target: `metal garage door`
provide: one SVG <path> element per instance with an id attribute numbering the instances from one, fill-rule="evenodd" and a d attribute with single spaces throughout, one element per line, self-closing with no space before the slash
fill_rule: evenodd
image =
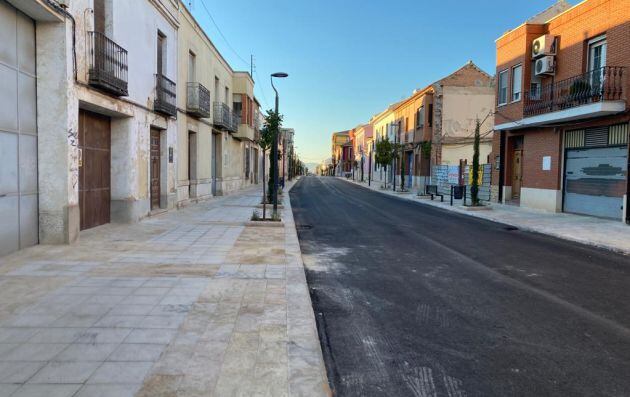
<path id="1" fill-rule="evenodd" d="M 626 190 L 627 147 L 623 146 L 614 147 L 571 149 L 566 152 L 565 179 L 564 212 L 570 212 L 617 219 L 621 220 L 622 216 L 623 196 Z"/>
<path id="2" fill-rule="evenodd" d="M 38 243 L 37 155 L 35 49 L 35 37 L 34 22 L 11 6 L 5 0 L 0 0 L 0 227 L 0 256 Z"/>

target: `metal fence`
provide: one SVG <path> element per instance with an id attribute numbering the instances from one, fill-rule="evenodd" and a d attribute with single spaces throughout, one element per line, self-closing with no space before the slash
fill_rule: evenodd
<path id="1" fill-rule="evenodd" d="M 463 175 L 458 165 L 438 165 L 432 167 L 431 184 L 438 186 L 438 193 L 449 197 L 451 193 L 451 186 L 459 186 L 462 179 L 466 187 L 466 196 L 469 201 L 470 193 L 471 166 L 468 165 L 464 166 Z M 490 201 L 491 197 L 491 184 L 492 168 L 491 164 L 480 165 L 482 173 L 478 196 L 481 201 Z"/>
<path id="2" fill-rule="evenodd" d="M 491 201 L 491 182 L 492 168 L 491 164 L 483 164 L 481 166 L 483 174 L 482 175 L 482 182 L 479 187 L 478 196 L 479 200 L 484 201 Z M 465 168 L 466 191 L 466 197 L 469 198 L 471 197 L 471 193 L 470 189 L 471 187 L 469 183 L 469 177 L 471 170 L 471 166 L 467 165 Z"/>

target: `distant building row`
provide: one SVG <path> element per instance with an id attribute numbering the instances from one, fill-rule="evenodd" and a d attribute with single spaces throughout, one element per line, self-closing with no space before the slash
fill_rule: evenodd
<path id="1" fill-rule="evenodd" d="M 492 135 L 494 96 L 494 81 L 492 77 L 480 69 L 471 61 L 445 78 L 419 90 L 415 90 L 411 96 L 390 106 L 382 112 L 371 117 L 368 123 L 347 131 L 332 133 L 332 161 L 335 175 L 354 176 L 365 180 L 369 179 L 382 183 L 400 182 L 401 174 L 405 179 L 404 184 L 407 188 L 423 190 L 435 177 L 432 173 L 438 165 L 464 166 L 472 161 L 474 128 L 478 119 L 482 124 L 481 157 L 485 163 L 492 148 Z M 376 164 L 374 156 L 377 141 L 386 138 L 393 143 L 402 145 L 395 166 L 385 169 Z"/>
<path id="2" fill-rule="evenodd" d="M 630 120 L 630 109 L 628 103 L 630 56 L 630 6 L 627 0 L 586 0 L 573 7 L 562 0 L 496 39 L 497 65 L 494 79 L 470 64 L 372 117 L 367 125 L 333 134 L 330 174 L 368 176 L 377 181 L 394 178 L 399 182 L 402 161 L 408 186 L 422 191 L 426 185 L 436 185 L 448 195 L 451 185 L 469 184 L 469 171 L 472 155 L 471 140 L 475 119 L 485 120 L 481 129 L 482 195 L 481 199 L 556 212 L 568 212 L 629 221 L 628 135 Z M 395 168 L 395 175 L 386 175 L 373 162 L 374 142 L 385 136 L 406 146 Z"/>

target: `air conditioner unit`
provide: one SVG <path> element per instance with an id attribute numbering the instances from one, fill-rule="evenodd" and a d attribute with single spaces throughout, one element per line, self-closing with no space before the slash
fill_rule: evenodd
<path id="1" fill-rule="evenodd" d="M 540 75 L 551 75 L 555 74 L 555 61 L 554 56 L 545 56 L 540 58 L 535 61 L 535 75 L 539 76 Z"/>
<path id="2" fill-rule="evenodd" d="M 532 58 L 536 59 L 543 56 L 556 55 L 556 37 L 551 35 L 544 35 L 534 40 L 532 44 Z"/>

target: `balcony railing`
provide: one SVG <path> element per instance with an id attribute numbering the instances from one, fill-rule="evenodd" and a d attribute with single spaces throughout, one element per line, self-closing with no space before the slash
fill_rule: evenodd
<path id="1" fill-rule="evenodd" d="M 213 106 L 213 123 L 216 127 L 227 130 L 232 128 L 231 113 L 232 113 L 229 107 L 225 104 L 221 102 L 215 102 Z"/>
<path id="2" fill-rule="evenodd" d="M 231 123 L 229 128 L 227 129 L 232 132 L 237 132 L 240 124 L 241 124 L 241 117 L 240 115 L 233 112 L 232 111 L 231 118 Z"/>
<path id="3" fill-rule="evenodd" d="M 88 83 L 95 87 L 108 92 L 117 96 L 128 96 L 128 74 L 127 51 L 103 34 L 92 30 L 88 34 L 88 52 L 89 60 Z"/>
<path id="4" fill-rule="evenodd" d="M 154 103 L 154 111 L 162 113 L 171 116 L 176 116 L 177 112 L 176 101 L 176 83 L 161 74 L 156 74 L 156 95 Z"/>
<path id="5" fill-rule="evenodd" d="M 194 82 L 187 82 L 187 112 L 195 117 L 204 118 L 210 117 L 210 93 L 208 89 L 200 83 Z"/>
<path id="6" fill-rule="evenodd" d="M 260 131 L 261 127 L 261 123 L 259 118 L 257 113 L 256 116 L 254 119 L 254 128 L 256 131 Z"/>
<path id="7" fill-rule="evenodd" d="M 576 107 L 582 105 L 604 101 L 620 100 L 625 98 L 625 67 L 607 66 L 592 71 L 525 92 L 524 97 L 524 117 L 529 117 Z"/>

